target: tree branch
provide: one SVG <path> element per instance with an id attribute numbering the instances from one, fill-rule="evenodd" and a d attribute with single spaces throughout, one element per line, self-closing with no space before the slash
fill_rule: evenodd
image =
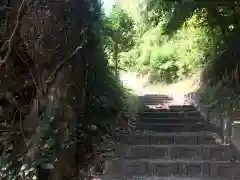
<path id="1" fill-rule="evenodd" d="M 22 17 L 22 13 L 28 0 L 23 0 L 21 3 L 20 7 L 19 7 L 17 15 L 16 24 L 12 33 L 9 39 L 9 40 L 6 41 L 6 43 L 8 46 L 8 50 L 4 58 L 2 60 L 2 57 L 0 57 L 0 66 L 4 64 L 8 59 L 12 51 L 12 46 L 13 40 L 16 35 L 19 28 L 21 19 Z M 4 47 L 0 48 L 3 50 Z M 2 46 L 5 46 L 5 42 L 4 45 Z"/>
<path id="2" fill-rule="evenodd" d="M 84 43 L 83 43 L 77 47 L 70 55 L 71 56 L 69 56 L 64 59 L 57 65 L 53 71 L 49 76 L 46 82 L 48 83 L 53 81 L 54 78 L 53 78 L 56 73 L 57 75 L 57 73 L 62 67 L 65 63 L 77 54 L 80 49 L 82 49 Z"/>

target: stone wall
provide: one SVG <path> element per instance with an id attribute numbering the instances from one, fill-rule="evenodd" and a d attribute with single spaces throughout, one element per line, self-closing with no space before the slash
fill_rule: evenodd
<path id="1" fill-rule="evenodd" d="M 236 154 L 240 154 L 240 121 L 237 114 L 230 114 L 232 115 L 227 114 L 221 115 L 213 110 L 213 109 L 208 108 L 208 106 L 201 101 L 200 93 L 195 92 L 193 93 L 189 93 L 185 95 L 189 102 L 195 106 L 201 113 L 204 117 L 205 121 L 213 125 L 218 134 L 222 137 L 224 144 L 230 144 L 234 146 L 239 153 Z"/>

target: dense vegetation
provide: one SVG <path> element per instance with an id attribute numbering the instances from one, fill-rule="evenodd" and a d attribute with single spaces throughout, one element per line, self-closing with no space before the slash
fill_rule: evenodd
<path id="1" fill-rule="evenodd" d="M 136 109 L 131 109 L 131 103 L 135 105 L 135 100 L 118 81 L 118 74 L 121 69 L 132 70 L 144 75 L 148 74 L 152 82 L 163 82 L 170 83 L 184 78 L 198 71 L 202 71 L 202 81 L 208 88 L 211 95 L 219 95 L 225 100 L 233 99 L 223 97 L 227 94 L 234 98 L 239 89 L 239 64 L 240 27 L 239 20 L 240 1 L 222 1 L 216 2 L 204 0 L 187 0 L 183 1 L 167 0 L 127 0 L 118 0 L 116 6 L 109 15 L 104 15 L 99 0 L 83 1 L 76 0 L 62 1 L 42 1 L 16 0 L 14 4 L 10 4 L 6 1 L 0 3 L 0 103 L 0 179 L 6 180 L 19 179 L 70 179 L 88 177 L 90 169 L 95 168 L 94 173 L 102 171 L 95 167 L 102 163 L 103 158 L 109 150 L 101 149 L 101 144 L 116 140 L 116 119 L 123 110 L 131 114 L 136 113 Z M 130 95 L 130 99 L 125 98 Z"/>
<path id="2" fill-rule="evenodd" d="M 107 38 L 107 32 L 104 25 L 104 19 L 100 2 L 96 0 L 86 1 L 72 0 L 68 1 L 38 1 L 18 0 L 9 5 L 7 0 L 0 3 L 1 8 L 0 41 L 1 45 L 0 56 L 0 151 L 0 180 L 6 180 L 21 179 L 25 180 L 30 179 L 80 179 L 92 177 L 90 173 L 101 173 L 103 167 L 95 168 L 102 163 L 103 157 L 107 150 L 100 147 L 104 143 L 116 142 L 116 120 L 120 112 L 124 110 L 129 101 L 134 101 L 125 98 L 128 94 L 111 69 L 104 53 L 104 43 Z"/>
<path id="3" fill-rule="evenodd" d="M 132 0 L 132 5 L 126 6 L 126 1 L 122 0 L 118 0 L 117 4 L 119 8 L 123 8 L 135 22 L 134 35 L 134 46 L 128 51 L 124 51 L 118 54 L 122 68 L 130 68 L 142 74 L 148 73 L 153 81 L 168 82 L 172 82 L 183 78 L 194 73 L 199 70 L 203 70 L 203 79 L 205 84 L 210 84 L 214 85 L 220 81 L 224 81 L 224 84 L 235 89 L 238 83 L 238 70 L 239 52 L 238 48 L 239 42 L 239 10 L 240 6 L 238 1 L 220 1 L 213 2 L 203 0 L 181 1 L 154 0 L 137 2 Z M 138 12 L 131 7 L 139 7 Z"/>

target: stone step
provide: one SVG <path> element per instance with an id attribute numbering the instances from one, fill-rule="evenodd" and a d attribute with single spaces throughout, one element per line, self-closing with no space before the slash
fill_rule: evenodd
<path id="1" fill-rule="evenodd" d="M 157 95 L 149 95 L 138 98 L 145 105 L 140 109 L 139 118 L 135 123 L 137 131 L 131 135 L 123 134 L 121 143 L 115 146 L 115 154 L 117 158 L 108 163 L 106 170 L 108 174 L 115 175 L 110 178 L 103 179 L 119 180 L 125 179 L 134 180 L 134 175 L 137 179 L 148 180 L 219 180 L 240 179 L 240 164 L 236 159 L 237 153 L 233 146 L 228 146 L 222 145 L 222 141 L 217 134 L 204 131 L 212 131 L 212 125 L 204 123 L 204 119 L 194 106 L 190 105 L 181 105 L 165 104 L 173 100 L 167 96 Z M 145 132 L 146 129 L 150 132 Z"/>
<path id="2" fill-rule="evenodd" d="M 124 144 L 141 145 L 170 145 L 174 144 L 183 145 L 196 145 L 207 144 L 218 144 L 222 143 L 220 138 L 216 134 L 207 132 L 205 132 L 199 133 L 201 132 L 191 133 L 188 132 L 184 133 L 148 133 L 144 134 L 126 135 L 123 137 L 122 141 Z"/>
<path id="3" fill-rule="evenodd" d="M 148 96 L 150 97 L 141 97 L 140 99 L 141 101 L 150 100 L 155 100 L 155 101 L 159 100 L 172 101 L 173 101 L 173 99 L 169 97 L 165 96 L 167 97 L 159 96 L 154 96 L 156 97 L 152 96 Z"/>
<path id="4" fill-rule="evenodd" d="M 164 177 L 148 176 L 144 176 L 146 177 L 134 177 L 129 179 L 128 177 L 127 180 L 228 180 L 225 178 L 210 178 L 202 177 L 198 178 L 186 177 L 175 177 L 177 176 Z M 115 178 L 114 180 L 116 180 Z"/>
<path id="5" fill-rule="evenodd" d="M 183 112 L 196 111 L 196 108 L 171 108 L 173 109 L 167 108 L 150 108 L 146 106 L 145 106 L 141 108 L 140 111 L 141 112 Z"/>
<path id="6" fill-rule="evenodd" d="M 150 104 L 148 103 L 153 104 L 151 103 L 157 104 L 157 103 L 162 105 L 166 104 L 164 105 L 172 103 L 172 100 L 168 99 L 142 99 L 141 102 L 141 104 L 146 105 Z"/>
<path id="7" fill-rule="evenodd" d="M 169 105 L 165 104 L 165 106 L 163 102 L 164 102 L 166 101 L 156 100 L 144 100 L 143 103 L 143 107 L 148 107 L 150 105 L 155 105 L 159 104 L 160 107 L 164 106 L 168 108 L 168 109 L 181 110 L 197 110 L 195 109 L 197 108 L 192 105 L 171 105 L 167 104 Z"/>
<path id="8" fill-rule="evenodd" d="M 177 176 L 173 177 L 175 176 L 165 177 L 161 177 L 151 176 L 153 177 L 149 176 L 145 176 L 145 178 L 143 177 L 134 177 L 130 179 L 133 180 L 228 180 L 225 178 L 210 178 L 202 177 L 198 178 L 184 177 L 175 177 Z M 130 180 L 129 178 L 128 180 Z"/>
<path id="9" fill-rule="evenodd" d="M 169 100 L 173 100 L 173 98 L 165 95 L 147 95 L 143 96 L 139 96 L 140 101 L 141 100 L 150 99 L 154 99 Z"/>
<path id="10" fill-rule="evenodd" d="M 204 122 L 204 118 L 202 117 L 173 117 L 157 118 L 150 117 L 145 118 L 147 117 L 141 118 L 140 116 L 140 120 L 141 122 L 152 123 L 193 123 Z"/>
<path id="11" fill-rule="evenodd" d="M 154 123 L 138 122 L 137 125 L 136 129 L 139 130 L 155 131 L 160 132 L 194 132 L 208 130 L 210 127 L 210 125 L 206 125 L 202 123 L 166 123 Z"/>
<path id="12" fill-rule="evenodd" d="M 240 177 L 240 163 L 227 161 L 217 161 L 197 160 L 191 161 L 193 160 L 163 160 L 155 159 L 157 160 L 149 159 L 127 160 L 123 160 L 119 159 L 112 162 L 111 166 L 108 171 L 117 174 L 121 174 L 126 177 L 141 176 L 150 176 L 169 177 L 173 176 L 188 177 L 212 177 L 229 178 L 233 178 Z"/>
<path id="13" fill-rule="evenodd" d="M 121 156 L 127 159 L 149 158 L 152 159 L 179 159 L 200 160 L 216 160 L 221 161 L 234 160 L 235 157 L 234 152 L 232 148 L 228 146 L 214 145 L 180 145 L 173 144 L 169 145 L 126 145 L 124 149 L 126 150 L 117 152 Z"/>
<path id="14" fill-rule="evenodd" d="M 153 100 L 157 101 L 158 100 L 171 101 L 173 101 L 173 99 L 168 97 L 143 97 L 139 99 L 142 101 Z"/>
<path id="15" fill-rule="evenodd" d="M 168 103 L 169 103 L 169 101 L 163 100 L 156 100 L 158 101 L 154 100 L 148 100 L 146 101 L 146 100 L 141 103 L 147 106 L 150 106 L 148 105 L 153 106 L 157 106 L 162 105 Z"/>
<path id="16" fill-rule="evenodd" d="M 197 117 L 201 116 L 201 113 L 197 111 L 189 111 L 187 112 L 147 112 L 139 113 L 139 116 L 143 118 L 159 118 L 174 117 Z"/>
<path id="17" fill-rule="evenodd" d="M 100 176 L 100 179 L 105 180 L 228 180 L 230 179 L 223 178 L 219 178 L 203 177 L 185 177 L 173 176 L 165 177 L 149 176 L 142 176 L 132 177 L 128 177 L 124 178 L 123 176 L 119 176 L 113 175 L 105 174 Z"/>
<path id="18" fill-rule="evenodd" d="M 142 96 L 139 97 L 170 97 L 170 96 L 163 94 L 154 93 L 156 94 L 151 93 L 153 94 L 146 94 Z"/>
<path id="19" fill-rule="evenodd" d="M 183 108 L 184 110 L 184 108 L 188 109 L 189 108 L 195 109 L 197 108 L 192 105 L 169 105 L 169 108 L 174 109 Z"/>

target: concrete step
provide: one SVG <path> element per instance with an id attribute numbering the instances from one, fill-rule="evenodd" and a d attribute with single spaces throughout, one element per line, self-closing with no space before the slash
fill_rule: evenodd
<path id="1" fill-rule="evenodd" d="M 105 174 L 100 176 L 100 179 L 105 180 L 231 180 L 228 178 L 220 178 L 202 177 L 188 177 L 172 176 L 166 177 L 150 176 L 143 176 L 127 177 L 122 176 L 124 175 L 109 174 Z M 236 180 L 235 178 L 234 180 Z"/>
<path id="2" fill-rule="evenodd" d="M 105 180 L 228 180 L 230 179 L 222 178 L 218 178 L 202 177 L 185 177 L 173 176 L 165 177 L 149 176 L 142 176 L 130 177 L 126 177 L 114 175 L 104 174 L 106 175 L 102 175 L 101 174 L 100 179 Z"/>
<path id="3" fill-rule="evenodd" d="M 188 111 L 186 112 L 147 112 L 139 113 L 139 116 L 143 118 L 163 118 L 178 117 L 200 117 L 201 115 L 201 113 L 197 111 Z"/>
<path id="4" fill-rule="evenodd" d="M 139 130 L 155 131 L 160 132 L 195 132 L 200 131 L 209 130 L 210 126 L 211 125 L 206 125 L 202 123 L 166 123 L 154 123 L 138 122 L 137 125 L 136 129 Z"/>
<path id="5" fill-rule="evenodd" d="M 166 104 L 164 105 L 172 103 L 172 100 L 164 99 L 144 99 L 142 100 L 141 101 L 142 106 L 143 105 L 156 104 L 154 105 L 159 104 L 163 105 Z"/>
<path id="6" fill-rule="evenodd" d="M 140 112 L 185 112 L 194 111 L 197 109 L 195 108 L 190 108 L 192 107 L 186 108 L 150 108 L 146 106 L 142 107 L 142 109 L 141 107 Z"/>
<path id="7" fill-rule="evenodd" d="M 158 100 L 154 99 L 143 99 L 145 100 L 141 100 L 141 104 L 142 106 L 149 105 L 155 105 L 153 106 L 159 105 L 163 106 L 164 105 L 169 104 L 173 101 L 169 100 L 159 99 Z"/>
<path id="8" fill-rule="evenodd" d="M 164 101 L 171 101 L 172 103 L 173 99 L 172 98 L 166 97 L 143 97 L 139 99 L 143 102 L 146 101 L 159 101 L 157 100 Z"/>
<path id="9" fill-rule="evenodd" d="M 128 179 L 127 177 L 127 180 L 131 180 L 129 179 L 134 180 L 228 180 L 230 179 L 222 178 L 210 178 L 202 177 L 198 178 L 186 177 L 175 177 L 177 176 L 164 177 L 148 176 L 144 176 L 146 177 L 135 177 Z"/>
<path id="10" fill-rule="evenodd" d="M 196 160 L 162 160 L 156 159 L 158 160 L 149 159 L 127 160 L 123 160 L 115 160 L 112 164 L 108 171 L 117 174 L 121 174 L 127 177 L 140 176 L 150 176 L 169 177 L 173 176 L 186 177 L 208 177 L 233 178 L 240 177 L 240 163 L 235 162 L 223 161 L 218 161 Z"/>
<path id="11" fill-rule="evenodd" d="M 141 134 L 127 135 L 123 136 L 122 142 L 125 144 L 136 145 L 170 145 L 174 144 L 183 145 L 200 145 L 204 144 L 208 145 L 213 144 L 220 144 L 222 143 L 220 137 L 214 133 L 206 132 L 192 132 L 178 133 L 174 132 L 176 133 L 151 133 Z"/>
<path id="12" fill-rule="evenodd" d="M 197 108 L 192 105 L 172 105 L 168 104 L 168 106 L 166 103 L 166 106 L 170 109 L 174 109 L 178 110 L 179 109 L 184 109 L 182 110 L 186 109 L 188 109 L 197 110 L 195 109 Z M 160 101 L 161 100 L 148 99 L 150 100 L 144 100 L 143 103 L 144 107 L 145 106 L 149 105 L 149 103 L 156 103 Z"/>
<path id="13" fill-rule="evenodd" d="M 204 118 L 202 117 L 171 117 L 159 118 L 147 117 L 141 118 L 140 116 L 140 120 L 141 122 L 152 123 L 187 123 L 185 124 L 189 123 L 193 123 L 204 122 Z"/>
<path id="14" fill-rule="evenodd" d="M 176 109 L 183 108 L 184 110 L 184 108 L 188 109 L 189 108 L 195 109 L 197 108 L 192 105 L 169 105 L 169 108 L 172 109 Z"/>
<path id="15" fill-rule="evenodd" d="M 126 145 L 124 149 L 126 150 L 117 152 L 119 155 L 126 159 L 137 159 L 141 158 L 158 159 L 165 159 L 167 160 L 172 159 L 170 160 L 177 159 L 200 160 L 216 160 L 221 161 L 234 160 L 235 154 L 234 156 L 234 152 L 232 148 L 228 146 L 214 145 L 181 145 L 172 144 L 168 145 Z"/>
<path id="16" fill-rule="evenodd" d="M 166 100 L 173 100 L 173 98 L 165 95 L 147 95 L 143 96 L 139 96 L 140 101 L 141 100 L 150 99 L 156 99 L 159 100 L 157 99 Z"/>
<path id="17" fill-rule="evenodd" d="M 156 100 L 146 100 L 144 101 L 143 102 L 143 107 L 148 107 L 150 105 L 155 105 L 159 104 L 159 107 L 165 106 L 166 107 L 169 109 L 178 110 L 197 110 L 195 109 L 197 108 L 192 105 L 169 105 L 169 103 L 164 105 L 164 102 L 168 103 L 166 101 Z"/>

